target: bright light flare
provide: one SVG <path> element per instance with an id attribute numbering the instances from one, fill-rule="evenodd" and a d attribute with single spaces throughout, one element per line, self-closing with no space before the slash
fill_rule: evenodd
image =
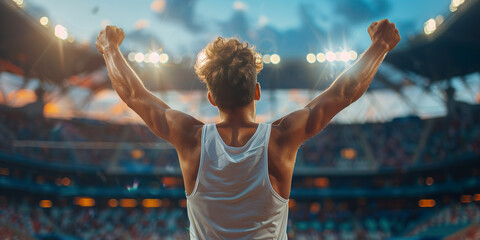
<path id="1" fill-rule="evenodd" d="M 269 54 L 265 54 L 264 56 L 263 54 L 263 62 L 266 64 L 270 64 L 271 62 L 271 56 Z"/>
<path id="2" fill-rule="evenodd" d="M 130 52 L 128 55 L 128 60 L 132 62 L 135 61 L 135 57 L 136 53 L 134 52 Z"/>
<path id="3" fill-rule="evenodd" d="M 23 8 L 25 4 L 24 0 L 13 0 L 17 5 L 17 6 L 22 8 L 22 6 Z"/>
<path id="4" fill-rule="evenodd" d="M 169 58 L 168 54 L 164 53 L 163 53 L 159 55 L 159 59 L 160 63 L 164 64 L 168 62 Z"/>
<path id="5" fill-rule="evenodd" d="M 39 20 L 40 24 L 44 26 L 46 26 L 49 22 L 49 21 L 48 17 L 44 16 L 43 18 L 42 16 Z"/>
<path id="6" fill-rule="evenodd" d="M 358 55 L 356 51 L 350 50 L 352 51 L 349 51 L 350 56 L 350 60 L 354 61 L 355 60 L 357 59 Z"/>
<path id="7" fill-rule="evenodd" d="M 67 29 L 63 26 L 59 24 L 55 26 L 54 33 L 56 37 L 60 39 L 65 40 L 68 38 L 68 33 Z"/>
<path id="8" fill-rule="evenodd" d="M 331 62 L 335 61 L 335 53 L 331 51 L 328 51 L 326 54 L 326 60 L 329 62 Z"/>
<path id="9" fill-rule="evenodd" d="M 155 64 L 159 62 L 160 60 L 160 55 L 158 53 L 154 52 L 154 53 L 149 54 L 148 59 L 149 62 Z"/>
<path id="10" fill-rule="evenodd" d="M 325 54 L 321 53 L 318 53 L 316 56 L 318 62 L 322 63 L 325 62 L 326 58 Z"/>
<path id="11" fill-rule="evenodd" d="M 280 63 L 281 59 L 279 55 L 278 54 L 274 54 L 272 55 L 271 56 L 271 60 L 272 64 L 276 64 Z"/>
<path id="12" fill-rule="evenodd" d="M 307 62 L 311 63 L 315 63 L 316 59 L 315 54 L 311 53 L 310 53 L 308 54 L 307 54 L 306 58 Z"/>
<path id="13" fill-rule="evenodd" d="M 452 0 L 449 8 L 451 12 L 455 12 L 458 8 L 458 7 L 464 3 L 464 0 Z"/>
<path id="14" fill-rule="evenodd" d="M 350 56 L 348 52 L 346 51 L 342 51 L 340 54 L 340 60 L 344 62 L 348 62 L 350 60 Z"/>
<path id="15" fill-rule="evenodd" d="M 145 57 L 143 53 L 139 52 L 140 53 L 136 53 L 134 57 L 134 60 L 138 63 L 144 62 L 143 61 Z"/>
<path id="16" fill-rule="evenodd" d="M 199 67 L 206 63 L 207 59 L 207 57 L 204 50 L 200 51 L 197 55 L 197 57 L 195 65 L 199 66 Z"/>
<path id="17" fill-rule="evenodd" d="M 429 35 L 430 34 L 431 34 L 436 30 L 437 26 L 435 19 L 432 18 L 430 19 L 426 22 L 425 22 L 424 26 L 424 30 L 425 34 Z"/>

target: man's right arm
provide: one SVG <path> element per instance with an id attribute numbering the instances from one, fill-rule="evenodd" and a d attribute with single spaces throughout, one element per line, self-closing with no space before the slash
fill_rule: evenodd
<path id="1" fill-rule="evenodd" d="M 355 64 L 345 71 L 333 82 L 331 86 L 305 106 L 304 108 L 287 115 L 273 123 L 274 127 L 279 131 L 278 136 L 277 143 L 286 148 L 292 147 L 292 150 L 296 150 L 304 141 L 320 132 L 336 114 L 361 97 L 368 88 L 387 52 L 391 50 L 396 46 L 400 39 L 398 32 L 394 25 L 386 20 L 382 20 L 377 23 L 375 22 L 369 27 L 368 31 L 372 39 L 372 44 L 364 53 Z"/>

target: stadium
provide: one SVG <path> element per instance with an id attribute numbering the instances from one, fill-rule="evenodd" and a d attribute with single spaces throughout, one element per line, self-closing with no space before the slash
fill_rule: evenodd
<path id="1" fill-rule="evenodd" d="M 150 91 L 176 109 L 189 113 L 207 124 L 220 121 L 217 109 L 208 102 L 206 86 L 196 76 L 193 68 L 199 51 L 218 36 L 237 37 L 253 44 L 262 56 L 264 68 L 257 77 L 262 89 L 262 97 L 257 104 L 256 122 L 270 123 L 295 110 L 301 108 L 331 85 L 336 78 L 359 58 L 370 40 L 366 31 L 369 23 L 386 17 L 397 24 L 402 39 L 397 47 L 387 55 L 366 93 L 357 101 L 341 112 L 318 134 L 302 144 L 297 153 L 290 194 L 287 230 L 288 239 L 359 240 L 480 239 L 480 40 L 480 0 L 383 1 L 347 0 L 331 2 L 257 1 L 157 0 L 134 3 L 126 1 L 78 1 L 0 0 L 0 239 L 189 239 L 189 221 L 185 188 L 176 148 L 149 130 L 140 117 L 123 102 L 112 87 L 104 60 L 95 47 L 96 36 L 107 25 L 113 24 L 125 28 L 126 37 L 121 49 L 123 55 Z"/>

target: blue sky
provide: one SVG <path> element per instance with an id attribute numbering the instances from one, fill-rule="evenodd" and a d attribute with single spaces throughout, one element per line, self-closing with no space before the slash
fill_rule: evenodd
<path id="1" fill-rule="evenodd" d="M 331 1 L 321 0 L 317 1 L 257 0 L 230 1 L 208 0 L 119 0 L 25 0 L 27 11 L 36 18 L 47 15 L 53 25 L 62 23 L 79 42 L 92 42 L 105 23 L 123 27 L 127 35 L 124 47 L 125 51 L 144 51 L 161 48 L 174 56 L 193 56 L 207 43 L 219 35 L 226 36 L 236 35 L 255 44 L 261 53 L 277 53 L 288 58 L 302 58 L 310 52 L 317 52 L 326 50 L 351 49 L 362 51 L 370 44 L 366 29 L 372 21 L 384 18 L 388 18 L 397 24 L 405 44 L 410 36 L 422 33 L 423 22 L 440 14 L 448 18 L 450 0 L 339 0 Z M 157 7 L 155 12 L 152 8 L 153 5 Z"/>

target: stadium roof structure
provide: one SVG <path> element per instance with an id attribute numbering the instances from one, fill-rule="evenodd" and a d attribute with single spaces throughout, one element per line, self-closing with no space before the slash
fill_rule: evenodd
<path id="1" fill-rule="evenodd" d="M 91 71 L 103 66 L 103 60 L 101 56 L 93 51 L 90 46 L 83 46 L 58 39 L 45 28 L 35 21 L 11 1 L 0 1 L 0 70 L 14 73 L 25 77 L 25 79 L 32 78 L 37 78 L 43 81 L 63 86 L 66 78 L 79 73 Z"/>
<path id="2" fill-rule="evenodd" d="M 433 33 L 429 34 L 421 35 L 411 41 L 408 47 L 394 51 L 386 56 L 386 61 L 393 65 L 400 70 L 417 74 L 427 78 L 430 84 L 436 81 L 447 80 L 459 76 L 463 76 L 480 71 L 480 1 L 476 0 L 465 1 L 465 2 L 458 10 L 450 15 Z"/>

